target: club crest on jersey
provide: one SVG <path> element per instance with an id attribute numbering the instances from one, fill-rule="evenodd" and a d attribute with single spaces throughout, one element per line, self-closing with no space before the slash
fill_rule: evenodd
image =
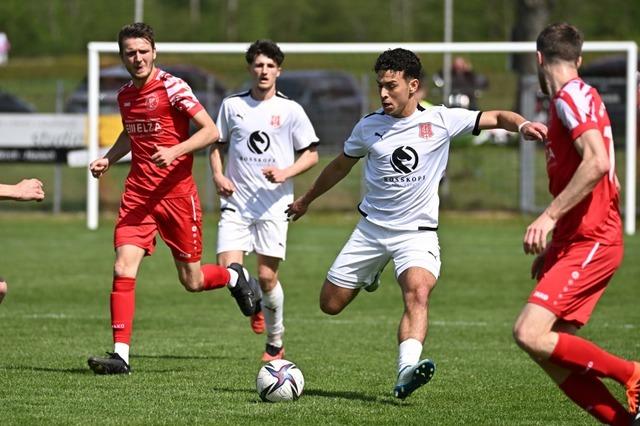
<path id="1" fill-rule="evenodd" d="M 273 115 L 272 114 L 270 123 L 272 127 L 277 128 L 279 128 L 281 123 L 280 122 L 280 115 Z"/>
<path id="2" fill-rule="evenodd" d="M 152 111 L 156 109 L 158 105 L 159 101 L 156 95 L 152 94 L 146 98 L 146 106 L 147 110 Z"/>
<path id="3" fill-rule="evenodd" d="M 391 156 L 391 165 L 394 170 L 399 173 L 406 174 L 410 173 L 415 170 L 418 164 L 418 155 L 415 149 L 409 146 L 405 146 L 403 147 L 399 147 L 394 150 Z"/>
<path id="4" fill-rule="evenodd" d="M 248 147 L 251 152 L 255 154 L 261 154 L 265 152 L 269 149 L 270 145 L 270 139 L 267 133 L 263 131 L 255 131 L 249 136 L 248 143 Z"/>
<path id="5" fill-rule="evenodd" d="M 419 123 L 419 137 L 424 139 L 428 139 L 433 136 L 433 132 L 431 123 Z"/>

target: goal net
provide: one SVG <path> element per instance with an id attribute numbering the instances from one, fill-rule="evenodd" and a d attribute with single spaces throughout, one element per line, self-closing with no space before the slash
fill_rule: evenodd
<path id="1" fill-rule="evenodd" d="M 488 69 L 502 63 L 502 70 L 494 80 L 489 79 L 489 86 L 478 90 L 477 108 L 481 110 L 497 109 L 518 110 L 529 119 L 536 119 L 541 112 L 541 98 L 536 95 L 537 83 L 535 76 L 523 79 L 519 106 L 516 99 L 517 76 L 506 70 L 510 55 L 535 52 L 535 42 L 467 42 L 463 43 L 279 43 L 287 58 L 285 70 L 301 69 L 316 70 L 321 63 L 334 70 L 347 69 L 354 58 L 365 58 L 367 66 L 347 70 L 354 74 L 363 95 L 363 105 L 359 114 L 379 108 L 372 71 L 373 60 L 384 50 L 399 47 L 410 49 L 420 56 L 428 72 L 428 99 L 433 103 L 443 103 L 438 72 L 441 68 L 443 54 L 453 54 L 471 58 L 476 72 L 481 75 L 485 65 Z M 441 189 L 442 206 L 446 208 L 497 210 L 517 210 L 529 213 L 540 211 L 549 201 L 546 189 L 546 175 L 544 169 L 544 154 L 540 144 L 519 140 L 512 135 L 484 132 L 480 137 L 453 142 L 447 175 Z M 614 129 L 616 145 L 625 147 L 616 151 L 616 167 L 622 184 L 623 206 L 626 234 L 635 234 L 636 202 L 636 164 L 637 46 L 635 42 L 585 42 L 583 49 L 586 55 L 609 54 L 614 53 L 626 56 L 624 112 L 624 129 Z M 118 54 L 118 43 L 92 42 L 88 44 L 88 89 L 89 161 L 99 156 L 99 123 L 100 65 L 102 56 Z M 242 62 L 248 43 L 156 43 L 160 60 L 167 54 L 186 54 L 192 57 L 199 54 L 220 55 L 237 55 L 237 72 L 244 69 Z M 99 223 L 99 182 L 87 171 L 87 228 L 96 230 Z M 346 135 L 344 130 L 325 133 L 340 126 L 333 125 L 315 129 L 329 141 L 321 139 L 321 153 L 337 153 Z M 324 96 L 336 99 L 340 94 L 327 83 Z M 207 196 L 213 196 L 210 179 L 206 178 Z M 449 101 L 463 104 L 466 100 L 449 97 Z M 335 102 L 328 107 L 338 109 L 345 107 Z M 296 187 L 300 189 L 306 186 L 297 182 Z M 355 124 L 356 119 L 352 119 L 347 126 Z M 319 115 L 331 112 L 317 111 Z M 356 198 L 361 195 L 356 188 Z"/>

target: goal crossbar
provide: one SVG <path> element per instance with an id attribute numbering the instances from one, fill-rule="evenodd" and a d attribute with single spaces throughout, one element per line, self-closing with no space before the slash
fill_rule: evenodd
<path id="1" fill-rule="evenodd" d="M 388 49 L 402 47 L 418 53 L 534 53 L 536 49 L 535 42 L 463 42 L 441 43 L 398 43 L 278 43 L 282 50 L 288 53 L 327 54 L 379 53 Z M 636 203 L 636 150 L 637 60 L 638 51 L 637 44 L 632 41 L 584 42 L 583 52 L 622 52 L 626 54 L 626 124 L 625 135 L 626 139 L 625 212 L 625 232 L 629 235 L 635 234 Z M 118 53 L 118 44 L 114 42 L 89 42 L 88 47 L 88 155 L 89 161 L 98 157 L 99 82 L 100 60 L 100 53 Z M 156 43 L 156 50 L 163 53 L 244 53 L 250 43 Z M 87 228 L 93 230 L 98 228 L 99 189 L 98 182 L 87 169 Z"/>

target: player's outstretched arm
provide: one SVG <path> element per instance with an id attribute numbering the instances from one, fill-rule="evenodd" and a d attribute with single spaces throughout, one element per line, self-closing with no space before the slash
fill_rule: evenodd
<path id="1" fill-rule="evenodd" d="M 109 169 L 110 165 L 114 164 L 131 151 L 130 139 L 127 133 L 123 130 L 118 137 L 114 144 L 103 157 L 93 161 L 89 167 L 94 178 L 100 178 Z"/>
<path id="2" fill-rule="evenodd" d="M 531 122 L 515 112 L 499 110 L 482 111 L 479 124 L 479 129 L 488 129 L 501 128 L 508 131 L 521 133 L 525 139 L 542 141 L 546 139 L 547 133 L 547 127 L 543 123 L 535 122 Z"/>
<path id="3" fill-rule="evenodd" d="M 156 152 L 152 155 L 151 159 L 159 168 L 164 168 L 170 165 L 174 160 L 183 155 L 191 153 L 214 143 L 219 139 L 219 132 L 214 122 L 207 112 L 203 109 L 196 114 L 192 119 L 198 129 L 193 135 L 186 140 L 178 144 L 168 147 L 156 145 Z"/>
<path id="4" fill-rule="evenodd" d="M 37 201 L 41 201 L 44 199 L 45 195 L 42 182 L 37 179 L 25 179 L 14 185 L 10 185 L 0 184 L 0 200 L 30 201 L 34 200 Z"/>
<path id="5" fill-rule="evenodd" d="M 329 190 L 346 176 L 359 159 L 357 158 L 348 157 L 342 152 L 324 168 L 318 177 L 306 193 L 289 205 L 286 211 L 287 216 L 291 218 L 295 221 L 305 214 L 310 204 L 317 198 Z"/>
<path id="6" fill-rule="evenodd" d="M 276 167 L 266 167 L 262 169 L 263 174 L 267 180 L 273 183 L 282 183 L 289 179 L 305 172 L 317 164 L 319 157 L 317 150 L 317 146 L 314 145 L 303 151 L 292 165 L 284 169 L 280 169 Z"/>

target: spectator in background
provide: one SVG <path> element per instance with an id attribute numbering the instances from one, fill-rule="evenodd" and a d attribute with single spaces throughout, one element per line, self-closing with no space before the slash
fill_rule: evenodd
<path id="1" fill-rule="evenodd" d="M 25 179 L 14 185 L 0 184 L 0 200 L 31 201 L 42 201 L 45 195 L 42 182 L 37 179 Z M 0 276 L 0 304 L 7 293 L 8 287 L 6 281 Z"/>
<path id="2" fill-rule="evenodd" d="M 478 110 L 477 99 L 481 91 L 487 89 L 489 85 L 487 77 L 481 74 L 474 73 L 470 62 L 464 58 L 458 56 L 453 59 L 451 70 L 451 92 L 447 104 L 448 107 L 459 107 L 474 110 Z M 434 78 L 437 87 L 443 87 L 444 81 L 443 73 L 441 70 Z"/>
<path id="3" fill-rule="evenodd" d="M 0 65 L 5 65 L 8 61 L 8 55 L 11 48 L 11 47 L 7 34 L 4 32 L 0 32 Z"/>

